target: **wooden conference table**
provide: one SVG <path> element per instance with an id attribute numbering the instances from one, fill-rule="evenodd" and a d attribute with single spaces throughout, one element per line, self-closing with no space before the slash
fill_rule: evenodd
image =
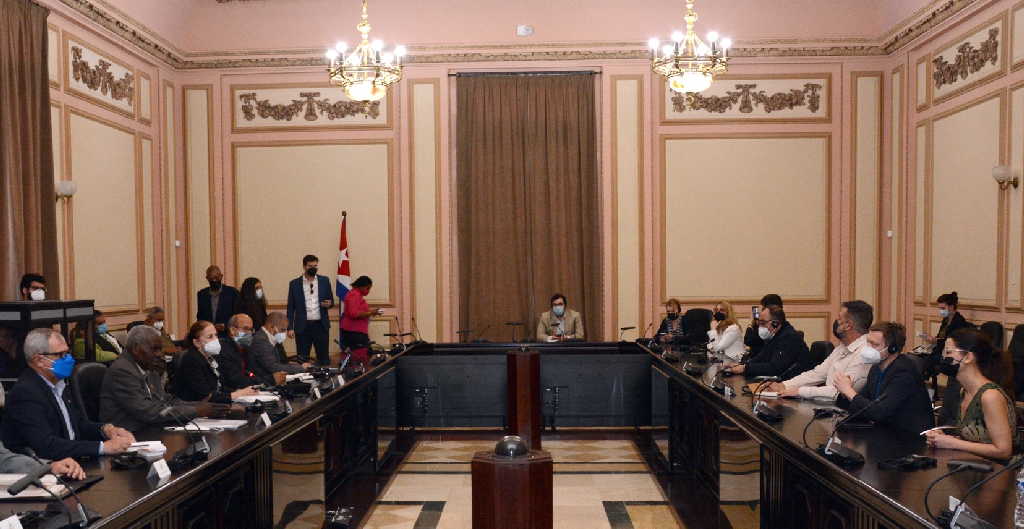
<path id="1" fill-rule="evenodd" d="M 783 421 L 769 424 L 752 414 L 752 396 L 741 394 L 742 376 L 723 379 L 737 394 L 729 398 L 706 385 L 707 377 L 688 374 L 681 363 L 670 363 L 648 349 L 632 342 L 528 344 L 539 352 L 542 419 L 549 428 L 618 427 L 634 433 L 637 446 L 652 467 L 670 503 L 690 527 L 726 529 L 738 525 L 723 506 L 745 504 L 763 529 L 935 527 L 924 511 L 923 495 L 928 482 L 945 472 L 948 459 L 981 459 L 958 451 L 929 449 L 918 435 L 902 436 L 880 426 L 841 433 L 844 445 L 865 455 L 863 467 L 844 471 L 802 444 L 802 431 L 820 403 L 785 400 L 765 401 L 782 413 Z M 321 399 L 295 398 L 289 415 L 266 428 L 252 416 L 248 427 L 205 435 L 211 450 L 209 459 L 158 484 L 146 478 L 147 469 L 111 470 L 109 457 L 83 464 L 88 474 L 105 477 L 80 494 L 87 507 L 103 516 L 92 528 L 321 528 L 326 510 L 352 507 L 354 527 L 363 519 L 420 430 L 432 428 L 479 427 L 501 430 L 506 424 L 507 391 L 506 354 L 521 344 L 417 344 L 358 378 L 339 385 L 334 378 L 323 382 Z M 969 501 L 971 509 L 996 527 L 1011 527 L 1015 501 L 1013 472 L 1008 472 L 982 487 Z M 940 482 L 931 493 L 932 511 L 939 512 L 952 496 L 959 497 L 984 474 L 968 471 Z M 938 458 L 937 468 L 907 472 L 880 470 L 877 462 L 913 453 Z M 187 444 L 185 434 L 154 429 L 138 433 L 139 440 L 161 439 L 168 448 L 166 460 Z M 813 422 L 807 433 L 810 447 L 822 443 L 831 429 L 831 420 Z M 0 514 L 27 508 L 21 503 L 0 504 Z"/>

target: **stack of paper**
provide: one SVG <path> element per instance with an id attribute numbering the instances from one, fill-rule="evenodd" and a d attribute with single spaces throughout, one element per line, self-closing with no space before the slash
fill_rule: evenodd
<path id="1" fill-rule="evenodd" d="M 127 452 L 137 452 L 142 451 L 153 452 L 166 451 L 167 449 L 165 445 L 161 441 L 157 440 L 158 441 L 144 441 L 132 443 L 126 451 Z"/>
<path id="2" fill-rule="evenodd" d="M 238 397 L 232 400 L 237 403 L 250 404 L 257 402 L 275 402 L 279 400 L 279 396 L 275 394 L 267 392 L 259 392 L 258 394 Z"/>
<path id="3" fill-rule="evenodd" d="M 290 381 L 297 380 L 305 382 L 313 380 L 315 378 L 313 374 L 309 373 L 298 373 L 296 374 L 290 374 L 286 375 L 286 381 Z"/>
<path id="4" fill-rule="evenodd" d="M 68 492 L 65 487 L 57 483 L 56 478 L 52 475 L 45 475 L 40 480 L 47 490 L 42 489 L 35 486 L 30 486 L 16 496 L 12 496 L 7 492 L 7 488 L 26 475 L 24 474 L 0 474 L 0 500 L 11 499 L 44 498 L 48 499 L 52 497 L 48 490 L 59 497 L 61 497 Z"/>
<path id="5" fill-rule="evenodd" d="M 227 430 L 234 430 L 246 425 L 248 421 L 244 420 L 220 419 L 198 418 L 184 426 L 169 426 L 164 429 L 168 431 L 194 431 L 211 432 Z"/>

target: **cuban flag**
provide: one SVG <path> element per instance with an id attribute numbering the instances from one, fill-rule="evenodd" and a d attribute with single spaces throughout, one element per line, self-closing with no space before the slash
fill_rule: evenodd
<path id="1" fill-rule="evenodd" d="M 344 311 L 344 298 L 351 289 L 351 276 L 347 240 L 346 219 L 347 215 L 343 211 L 340 232 L 338 267 L 336 278 L 336 295 L 339 301 L 338 305 L 339 309 L 339 320 Z"/>

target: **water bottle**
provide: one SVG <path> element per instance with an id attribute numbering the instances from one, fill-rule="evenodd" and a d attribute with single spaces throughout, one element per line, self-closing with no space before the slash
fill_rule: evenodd
<path id="1" fill-rule="evenodd" d="M 1014 529 L 1024 529 L 1024 467 L 1018 473 L 1016 477 L 1016 492 L 1017 500 L 1014 515 Z"/>

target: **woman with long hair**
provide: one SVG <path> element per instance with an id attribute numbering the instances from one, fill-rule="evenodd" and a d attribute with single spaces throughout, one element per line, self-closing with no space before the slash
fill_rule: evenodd
<path id="1" fill-rule="evenodd" d="M 253 329 L 260 329 L 266 320 L 267 314 L 267 304 L 262 283 L 259 278 L 249 277 L 244 280 L 240 289 L 240 295 L 234 309 L 234 314 L 242 313 L 248 315 L 253 321 Z"/>
<path id="2" fill-rule="evenodd" d="M 712 313 L 712 326 L 708 334 L 710 341 L 707 348 L 713 352 L 723 354 L 730 360 L 736 362 L 741 360 L 745 352 L 741 330 L 730 302 L 726 301 L 721 301 L 714 306 Z"/>

